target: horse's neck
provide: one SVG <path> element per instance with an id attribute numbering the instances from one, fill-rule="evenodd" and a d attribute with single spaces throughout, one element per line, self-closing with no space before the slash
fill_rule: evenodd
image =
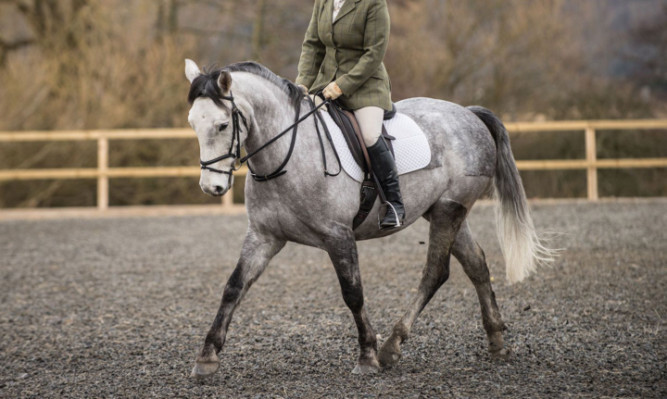
<path id="1" fill-rule="evenodd" d="M 238 88 L 233 88 L 234 96 L 242 99 L 248 109 L 243 112 L 250 117 L 250 130 L 244 144 L 247 153 L 253 152 L 294 122 L 294 110 L 289 104 L 289 100 L 287 96 L 281 89 L 259 77 L 245 73 L 234 75 L 233 80 Z M 289 132 L 286 136 L 280 139 L 251 158 L 250 162 L 253 168 L 259 173 L 270 173 L 275 169 L 286 155 L 289 149 L 290 137 Z"/>

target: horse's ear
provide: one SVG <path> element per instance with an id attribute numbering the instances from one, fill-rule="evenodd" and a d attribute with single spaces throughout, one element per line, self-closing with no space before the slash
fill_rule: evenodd
<path id="1" fill-rule="evenodd" d="M 230 91 L 232 83 L 232 79 L 231 74 L 228 72 L 230 71 L 222 70 L 219 77 L 218 78 L 217 83 L 223 95 L 227 95 Z"/>
<path id="2" fill-rule="evenodd" d="M 199 68 L 195 62 L 190 59 L 185 59 L 185 75 L 188 80 L 189 80 L 191 84 L 193 80 L 200 75 L 201 75 L 201 72 Z"/>

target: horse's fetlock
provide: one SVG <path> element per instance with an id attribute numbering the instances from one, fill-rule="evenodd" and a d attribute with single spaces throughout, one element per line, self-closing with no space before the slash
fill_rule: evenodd
<path id="1" fill-rule="evenodd" d="M 392 335 L 399 338 L 400 340 L 399 344 L 400 343 L 404 342 L 408 339 L 409 335 L 409 328 L 403 324 L 401 323 L 397 323 L 393 328 Z"/>
<path id="2" fill-rule="evenodd" d="M 377 361 L 377 346 L 373 346 L 375 347 L 366 347 L 361 349 L 360 353 L 359 360 L 373 360 Z"/>
<path id="3" fill-rule="evenodd" d="M 496 331 L 488 334 L 489 347 L 489 351 L 493 353 L 493 352 L 497 352 L 503 349 L 504 347 L 504 339 L 501 331 Z"/>
<path id="4" fill-rule="evenodd" d="M 368 349 L 366 349 L 366 350 L 373 353 L 377 353 L 377 349 L 378 345 L 377 342 L 377 338 L 373 335 L 374 336 L 370 336 L 365 339 L 361 346 Z"/>

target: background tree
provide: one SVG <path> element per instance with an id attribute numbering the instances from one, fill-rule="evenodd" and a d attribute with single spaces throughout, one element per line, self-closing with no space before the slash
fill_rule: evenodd
<path id="1" fill-rule="evenodd" d="M 188 85 L 183 76 L 183 58 L 194 58 L 200 65 L 222 65 L 248 59 L 259 60 L 280 75 L 294 79 L 302 40 L 312 10 L 313 0 L 134 0 L 0 0 L 0 130 L 186 127 Z M 389 1 L 393 29 L 386 59 L 395 100 L 416 96 L 430 96 L 464 104 L 481 104 L 496 111 L 505 121 L 520 120 L 653 117 L 666 115 L 667 91 L 665 59 L 667 10 L 663 0 L 624 1 L 620 0 L 409 0 Z M 4 183 L 0 188 L 0 206 L 90 205 L 94 203 L 94 181 Z M 1 167 L 74 167 L 95 165 L 95 152 L 86 143 L 27 144 L 0 144 Z M 190 179 L 114 180 L 112 204 L 215 201 L 199 195 Z M 147 145 L 120 142 L 111 144 L 112 166 L 192 165 L 197 159 L 196 140 L 153 142 Z M 543 135 L 514 135 L 513 144 L 518 158 L 582 157 L 581 139 Z M 664 156 L 664 134 L 638 136 L 632 132 L 609 135 L 599 134 L 600 156 Z M 524 173 L 531 196 L 581 195 L 585 189 L 583 174 L 573 176 L 554 173 L 547 175 Z M 650 176 L 627 176 L 617 171 L 601 184 L 608 193 L 639 180 L 649 185 L 632 190 L 664 195 L 664 171 L 640 171 Z"/>

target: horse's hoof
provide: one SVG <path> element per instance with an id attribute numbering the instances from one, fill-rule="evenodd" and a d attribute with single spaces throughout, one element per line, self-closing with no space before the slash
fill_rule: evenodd
<path id="1" fill-rule="evenodd" d="M 191 377 L 196 378 L 205 377 L 210 375 L 214 373 L 218 370 L 220 364 L 220 360 L 214 350 L 209 350 L 205 347 L 202 352 L 198 357 L 194 366 L 191 373 Z"/>
<path id="2" fill-rule="evenodd" d="M 219 362 L 201 362 L 197 361 L 191 372 L 191 377 L 196 378 L 200 378 L 209 376 L 213 374 L 218 370 L 219 366 Z"/>
<path id="3" fill-rule="evenodd" d="M 359 375 L 363 375 L 374 374 L 378 373 L 379 369 L 379 366 L 367 365 L 361 365 L 359 364 L 353 369 L 352 374 Z"/>
<path id="4" fill-rule="evenodd" d="M 385 342 L 380 351 L 378 356 L 381 367 L 386 368 L 390 368 L 398 363 L 401 357 L 401 353 L 399 344 L 395 341 L 390 339 Z"/>
<path id="5" fill-rule="evenodd" d="M 200 378 L 208 376 L 214 374 L 218 370 L 220 363 L 219 357 L 213 352 L 205 352 L 206 354 L 199 356 L 193 368 L 191 373 L 191 377 L 196 378 Z"/>
<path id="6" fill-rule="evenodd" d="M 511 351 L 508 349 L 504 348 L 496 351 L 492 351 L 490 352 L 492 360 L 499 360 L 504 361 L 508 360 L 511 356 Z"/>

